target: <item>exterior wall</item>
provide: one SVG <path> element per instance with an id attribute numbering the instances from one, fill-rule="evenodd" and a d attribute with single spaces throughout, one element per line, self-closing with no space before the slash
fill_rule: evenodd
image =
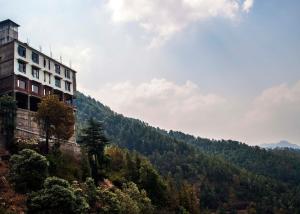
<path id="1" fill-rule="evenodd" d="M 47 56 L 35 50 L 27 45 L 22 43 L 18 41 L 15 41 L 14 46 L 14 71 L 16 75 L 20 75 L 25 77 L 29 79 L 50 87 L 68 94 L 73 95 L 76 89 L 74 86 L 76 85 L 75 82 L 75 71 Z M 26 62 L 26 72 L 25 74 L 19 71 L 18 66 L 18 60 Z M 18 46 L 20 45 L 26 49 L 26 57 L 19 56 L 18 51 Z M 32 66 L 33 66 L 39 69 L 39 77 L 38 79 L 32 76 Z M 32 61 L 32 52 L 38 53 L 39 57 L 39 62 L 38 64 Z M 61 87 L 55 86 L 55 77 L 61 78 Z M 65 82 L 71 83 L 71 90 L 67 91 L 65 88 Z M 60 65 L 60 74 L 55 72 L 55 64 Z M 65 78 L 65 69 L 70 70 L 70 78 Z M 46 61 L 46 66 L 44 66 L 44 58 Z M 49 81 L 49 73 L 50 75 L 50 84 Z M 49 67 L 49 61 L 50 63 L 50 70 Z"/>
<path id="2" fill-rule="evenodd" d="M 7 23 L 4 25 L 3 26 L 3 22 L 0 23 L 2 23 L 0 27 L 0 45 L 3 44 L 8 43 L 18 38 L 18 25 L 14 23 Z"/>
<path id="3" fill-rule="evenodd" d="M 16 126 L 16 138 L 19 139 L 24 139 L 31 138 L 42 139 L 42 132 L 39 128 L 37 123 L 34 118 L 35 114 L 36 113 L 28 110 L 20 109 L 18 109 L 17 111 Z M 75 143 L 76 141 L 75 137 L 75 133 L 74 131 L 74 135 L 70 138 L 68 142 L 71 143 Z"/>
<path id="4" fill-rule="evenodd" d="M 7 93 L 5 92 L 9 92 L 13 91 L 14 85 L 14 76 L 13 75 L 0 79 L 0 95 L 5 94 Z"/>
<path id="5" fill-rule="evenodd" d="M 38 124 L 35 122 L 34 117 L 34 112 L 32 112 L 28 110 L 19 109 L 17 110 L 16 127 L 16 138 L 24 138 L 39 137 L 41 133 L 38 127 Z"/>
<path id="6" fill-rule="evenodd" d="M 0 79 L 7 77 L 13 74 L 14 64 L 14 44 L 12 43 L 8 43 L 10 44 L 7 44 L 0 46 Z"/>

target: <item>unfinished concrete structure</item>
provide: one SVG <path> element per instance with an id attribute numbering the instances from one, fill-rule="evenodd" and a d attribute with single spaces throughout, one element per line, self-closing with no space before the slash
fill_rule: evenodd
<path id="1" fill-rule="evenodd" d="M 17 119 L 16 136 L 17 138 L 26 137 L 42 137 L 36 122 L 34 120 L 34 112 L 37 111 L 38 104 L 43 96 L 51 94 L 56 94 L 61 100 L 73 107 L 74 94 L 76 90 L 76 71 L 47 55 L 18 40 L 18 29 L 19 25 L 9 19 L 4 21 L 0 22 L 0 96 L 6 94 L 12 96 L 17 102 Z M 70 141 L 75 142 L 74 136 Z"/>

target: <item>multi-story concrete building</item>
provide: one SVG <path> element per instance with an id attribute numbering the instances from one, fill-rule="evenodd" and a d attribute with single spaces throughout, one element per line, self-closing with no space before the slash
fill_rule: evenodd
<path id="1" fill-rule="evenodd" d="M 76 90 L 76 71 L 71 68 L 37 50 L 25 43 L 18 40 L 18 29 L 19 25 L 10 20 L 0 21 L 0 95 L 8 94 L 15 98 L 18 107 L 17 126 L 17 132 L 19 136 L 38 135 L 39 131 L 37 125 L 34 121 L 32 116 L 37 109 L 38 104 L 43 96 L 51 94 L 55 94 L 59 96 L 60 100 L 72 106 L 73 104 L 74 94 Z"/>

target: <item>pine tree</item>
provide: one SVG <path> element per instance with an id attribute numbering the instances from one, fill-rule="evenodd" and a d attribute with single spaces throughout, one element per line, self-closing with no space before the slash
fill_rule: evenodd
<path id="1" fill-rule="evenodd" d="M 98 183 L 98 181 L 104 177 L 104 171 L 106 162 L 107 164 L 107 159 L 104 153 L 104 152 L 106 145 L 108 145 L 109 141 L 107 137 L 105 136 L 103 127 L 101 123 L 91 118 L 88 123 L 87 127 L 83 130 L 81 135 L 79 138 L 79 143 L 83 145 L 87 151 L 88 157 L 90 164 L 92 173 L 92 177 L 93 177 L 96 183 Z"/>

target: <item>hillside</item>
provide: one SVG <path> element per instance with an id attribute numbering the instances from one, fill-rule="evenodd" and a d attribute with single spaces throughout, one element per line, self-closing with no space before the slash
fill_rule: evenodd
<path id="1" fill-rule="evenodd" d="M 217 141 L 206 139 L 198 138 L 178 132 L 169 132 L 153 127 L 139 120 L 128 118 L 114 112 L 96 100 L 78 93 L 77 98 L 78 128 L 83 127 L 88 118 L 93 117 L 103 122 L 106 131 L 111 140 L 119 146 L 131 150 L 135 150 L 149 158 L 149 159 L 162 175 L 172 177 L 178 183 L 187 181 L 198 186 L 201 210 L 244 210 L 254 208 L 261 213 L 275 212 L 281 209 L 291 212 L 299 211 L 299 200 L 297 196 L 299 183 L 299 175 L 300 171 L 299 166 L 300 158 L 298 154 L 287 151 L 268 151 L 255 147 L 251 147 L 241 143 L 233 141 Z"/>
<path id="2" fill-rule="evenodd" d="M 245 169 L 254 173 L 269 177 L 284 182 L 295 185 L 300 185 L 300 153 L 294 150 L 290 149 L 280 149 L 268 150 L 255 146 L 250 146 L 246 144 L 239 142 L 231 140 L 211 140 L 198 137 L 199 138 L 179 132 L 169 131 L 171 132 L 167 133 L 175 139 L 183 141 L 188 143 L 194 145 L 202 151 L 208 154 L 217 156 L 221 157 L 234 164 Z"/>

